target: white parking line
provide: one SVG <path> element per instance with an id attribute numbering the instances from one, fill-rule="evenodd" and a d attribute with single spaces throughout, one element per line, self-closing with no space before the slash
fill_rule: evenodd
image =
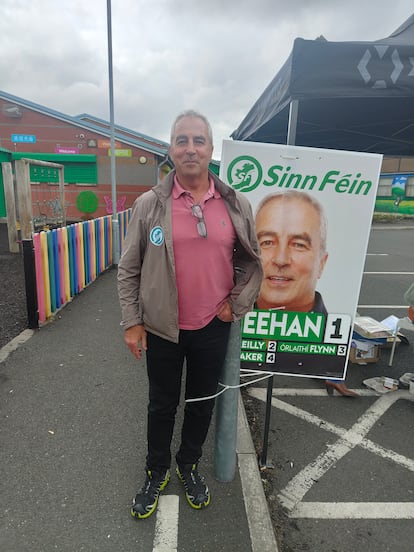
<path id="1" fill-rule="evenodd" d="M 364 271 L 364 275 L 409 275 L 413 275 L 414 273 L 414 272 L 409 272 L 405 271 L 403 272 L 377 271 Z"/>
<path id="2" fill-rule="evenodd" d="M 389 309 L 393 310 L 402 309 L 406 311 L 408 307 L 407 305 L 368 305 L 358 304 L 358 308 L 362 308 L 379 309 Z"/>
<path id="3" fill-rule="evenodd" d="M 274 388 L 272 392 L 272 396 L 291 396 L 314 397 L 324 397 L 328 398 L 326 390 L 318 389 L 314 388 L 310 389 L 284 388 Z M 353 389 L 353 391 L 357 392 L 359 396 L 378 396 L 378 393 L 372 390 L 368 389 Z M 266 392 L 259 389 L 254 389 L 254 391 L 260 393 L 264 396 L 266 396 Z M 262 396 L 258 397 L 261 400 L 263 400 Z"/>
<path id="4" fill-rule="evenodd" d="M 11 352 L 15 351 L 19 346 L 23 344 L 34 335 L 34 330 L 26 329 L 0 349 L 0 363 L 4 362 L 7 358 Z"/>
<path id="5" fill-rule="evenodd" d="M 327 519 L 414 519 L 414 503 L 409 503 L 405 502 L 401 503 L 391 502 L 383 503 L 379 502 L 371 503 L 362 502 L 332 503 L 310 502 L 302 502 L 296 506 L 294 513 L 291 517 L 300 518 Z"/>
<path id="6" fill-rule="evenodd" d="M 156 516 L 156 522 L 154 539 L 153 544 L 153 552 L 177 552 L 178 546 L 178 528 L 179 506 L 179 497 L 176 495 L 160 495 Z"/>
<path id="7" fill-rule="evenodd" d="M 360 446 L 381 457 L 394 462 L 414 473 L 414 460 L 382 447 L 366 438 L 367 434 L 377 422 L 398 399 L 414 400 L 414 396 L 406 391 L 400 390 L 380 396 L 357 421 L 348 431 L 310 413 L 272 397 L 272 406 L 304 420 L 322 429 L 332 432 L 340 437 L 337 442 L 331 445 L 314 460 L 298 473 L 278 495 L 280 502 L 289 512 L 290 517 L 306 517 L 322 519 L 336 518 L 340 519 L 351 518 L 362 518 L 366 519 L 377 518 L 385 519 L 396 518 L 412 519 L 414 515 L 414 503 L 388 503 L 387 508 L 381 503 L 369 503 L 370 507 L 361 508 L 361 503 L 310 503 L 302 502 L 305 495 L 322 476 L 342 458 L 356 446 Z M 266 389 L 259 388 L 249 390 L 250 395 L 264 401 L 266 400 Z M 272 394 L 287 395 L 293 396 L 292 390 L 275 389 Z M 309 390 L 305 390 L 304 396 L 310 396 Z"/>

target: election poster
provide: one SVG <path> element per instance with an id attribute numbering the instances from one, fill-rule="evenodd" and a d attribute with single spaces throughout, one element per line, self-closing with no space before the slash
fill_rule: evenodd
<path id="1" fill-rule="evenodd" d="M 354 319 L 357 307 L 383 155 L 322 149 L 288 145 L 269 144 L 224 140 L 223 145 L 220 172 L 220 178 L 249 199 L 255 216 L 255 227 L 260 247 L 264 276 L 259 296 L 253 310 L 246 315 L 242 322 L 241 349 L 240 355 L 242 368 L 290 376 L 345 379 Z"/>

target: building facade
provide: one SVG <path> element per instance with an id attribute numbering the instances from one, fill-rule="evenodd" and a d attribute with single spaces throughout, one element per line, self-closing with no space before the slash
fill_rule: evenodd
<path id="1" fill-rule="evenodd" d="M 72 117 L 26 100 L 0 91 L 0 141 L 2 160 L 14 161 L 25 158 L 57 163 L 64 166 L 65 199 L 66 219 L 74 221 L 84 218 L 104 216 L 112 211 L 111 152 L 111 135 L 109 123 L 87 114 Z M 136 197 L 157 183 L 164 173 L 171 169 L 171 164 L 168 159 L 168 144 L 120 126 L 115 126 L 116 185 L 117 211 L 130 207 Z M 59 195 L 57 170 L 30 164 L 30 176 L 34 217 L 53 219 L 59 209 L 58 200 Z M 5 217 L 4 196 L 0 180 L 0 217 Z"/>

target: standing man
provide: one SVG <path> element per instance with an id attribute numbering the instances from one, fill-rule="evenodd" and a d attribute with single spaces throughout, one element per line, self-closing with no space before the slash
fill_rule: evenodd
<path id="1" fill-rule="evenodd" d="M 218 179 L 209 169 L 213 148 L 212 131 L 209 123 L 203 115 L 193 111 L 187 111 L 177 117 L 172 127 L 170 153 L 175 169 L 160 183 L 135 201 L 118 270 L 118 286 L 126 344 L 137 360 L 141 360 L 142 350 L 146 351 L 149 392 L 147 437 L 146 480 L 133 502 L 131 513 L 135 518 L 147 518 L 156 510 L 160 491 L 165 488 L 170 478 L 171 444 L 177 407 L 179 403 L 183 362 L 186 361 L 185 399 L 194 399 L 215 395 L 226 352 L 231 321 L 240 320 L 252 307 L 257 296 L 262 278 L 261 264 L 251 208 L 248 200 Z M 210 504 L 209 488 L 197 469 L 214 408 L 214 399 L 186 402 L 179 450 L 176 454 L 177 474 L 184 486 L 188 503 L 194 508 L 200 509 Z"/>
<path id="2" fill-rule="evenodd" d="M 259 203 L 256 213 L 256 232 L 260 247 L 264 273 L 263 280 L 257 303 L 257 309 L 283 309 L 296 312 L 315 312 L 328 315 L 321 295 L 316 289 L 318 281 L 322 274 L 328 258 L 327 245 L 327 220 L 322 206 L 312 195 L 295 190 L 285 190 L 268 195 Z M 327 379 L 326 386 L 328 393 L 332 393 L 334 389 L 347 398 L 359 396 L 347 387 L 343 380 Z M 297 359 L 290 353 L 289 359 L 295 363 Z"/>
<path id="3" fill-rule="evenodd" d="M 413 282 L 405 293 L 404 298 L 408 304 L 409 305 L 407 313 L 407 317 L 414 323 L 414 282 Z"/>

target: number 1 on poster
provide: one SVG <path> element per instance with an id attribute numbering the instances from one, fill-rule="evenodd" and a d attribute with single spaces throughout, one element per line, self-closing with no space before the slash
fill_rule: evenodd
<path id="1" fill-rule="evenodd" d="M 328 343 L 343 344 L 348 343 L 350 333 L 351 325 L 351 316 L 346 314 L 328 314 L 326 323 L 324 339 L 324 343 Z"/>

